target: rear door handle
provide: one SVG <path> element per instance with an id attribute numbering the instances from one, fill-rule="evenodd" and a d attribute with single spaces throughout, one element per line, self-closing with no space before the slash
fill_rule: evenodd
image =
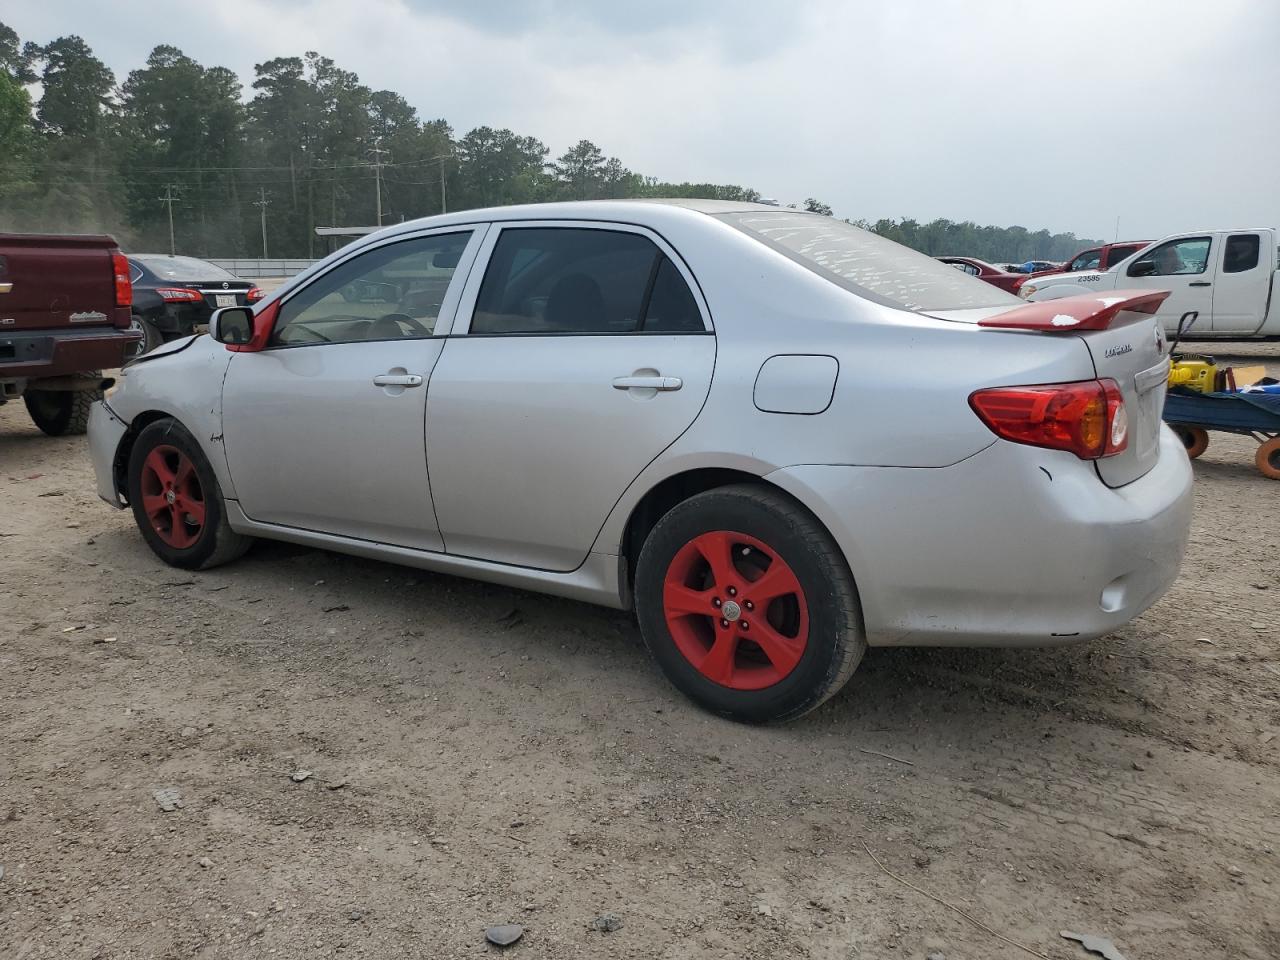
<path id="1" fill-rule="evenodd" d="M 1204 281 L 1198 281 L 1196 282 L 1190 282 L 1189 285 L 1191 287 L 1210 287 L 1212 282 Z"/>
<path id="2" fill-rule="evenodd" d="M 683 385 L 681 378 L 657 376 L 627 376 L 615 378 L 612 382 L 613 387 L 618 390 L 639 389 L 652 389 L 660 391 L 676 391 L 681 389 Z"/>
<path id="3" fill-rule="evenodd" d="M 372 381 L 375 386 L 384 387 L 390 386 L 411 387 L 421 386 L 423 382 L 423 377 L 419 375 L 405 374 L 382 374 L 374 377 Z"/>

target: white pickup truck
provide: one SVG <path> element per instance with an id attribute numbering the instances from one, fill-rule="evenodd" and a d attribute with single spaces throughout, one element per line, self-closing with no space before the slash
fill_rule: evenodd
<path id="1" fill-rule="evenodd" d="M 1191 232 L 1158 240 L 1102 272 L 1086 271 L 1043 276 L 1026 281 L 1019 291 L 1024 298 L 1035 301 L 1048 300 L 1084 293 L 1096 293 L 1110 289 L 1171 290 L 1156 316 L 1172 335 L 1180 318 L 1190 310 L 1199 313 L 1190 337 L 1222 337 L 1234 339 L 1280 337 L 1280 249 L 1275 228 Z"/>

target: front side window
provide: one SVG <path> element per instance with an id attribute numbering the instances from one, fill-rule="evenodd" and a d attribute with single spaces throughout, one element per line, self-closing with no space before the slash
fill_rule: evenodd
<path id="1" fill-rule="evenodd" d="M 1253 269 L 1258 265 L 1260 254 L 1260 238 L 1255 234 L 1231 235 L 1227 240 L 1224 253 L 1223 273 L 1236 273 L 1245 272 Z"/>
<path id="2" fill-rule="evenodd" d="M 274 346 L 422 338 L 431 336 L 455 269 L 471 235 L 469 231 L 404 240 L 370 250 L 331 269 L 283 303 L 271 338 Z"/>
<path id="3" fill-rule="evenodd" d="M 758 211 L 716 215 L 722 220 L 821 277 L 861 297 L 883 305 L 918 312 L 1021 305 L 1021 299 L 938 260 L 853 225 L 828 217 L 796 211 Z"/>
<path id="4" fill-rule="evenodd" d="M 962 272 L 972 276 L 978 276 L 980 272 L 978 267 L 969 263 L 961 261 L 947 261 L 949 265 Z"/>
<path id="5" fill-rule="evenodd" d="M 1068 272 L 1072 272 L 1098 269 L 1101 258 L 1101 250 L 1092 250 L 1081 254 L 1074 258 L 1068 266 Z"/>
<path id="6" fill-rule="evenodd" d="M 1174 240 L 1157 246 L 1130 265 L 1128 276 L 1169 276 L 1202 274 L 1206 271 L 1211 243 L 1209 236 Z"/>
<path id="7" fill-rule="evenodd" d="M 653 242 L 638 234 L 610 230 L 561 227 L 504 228 L 494 248 L 482 282 L 469 332 L 473 334 L 611 334 L 700 331 L 704 328 L 696 303 L 681 274 Z"/>

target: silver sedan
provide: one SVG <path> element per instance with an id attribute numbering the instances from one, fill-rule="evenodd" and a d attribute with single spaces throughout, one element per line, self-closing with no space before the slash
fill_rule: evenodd
<path id="1" fill-rule="evenodd" d="M 841 689 L 869 645 L 1048 645 L 1100 636 L 1141 614 L 1175 579 L 1189 531 L 1191 471 L 1181 444 L 1160 422 L 1169 362 L 1152 314 L 1165 294 L 1142 291 L 1031 304 L 843 221 L 774 207 L 706 201 L 622 201 L 474 210 L 392 226 L 334 253 L 255 307 L 220 310 L 206 335 L 174 342 L 132 363 L 89 423 L 100 496 L 115 507 L 131 507 L 144 540 L 164 562 L 195 570 L 230 561 L 263 536 L 635 610 L 646 642 L 672 683 L 710 710 L 750 722 L 798 718 Z"/>

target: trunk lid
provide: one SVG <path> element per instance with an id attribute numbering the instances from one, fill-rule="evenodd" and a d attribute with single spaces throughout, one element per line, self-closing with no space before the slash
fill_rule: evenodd
<path id="1" fill-rule="evenodd" d="M 73 329 L 114 325 L 117 316 L 116 293 L 112 256 L 117 250 L 116 242 L 109 236 L 0 235 L 0 334 L 19 331 Z"/>
<path id="2" fill-rule="evenodd" d="M 252 282 L 236 280 L 232 281 L 217 280 L 217 281 L 190 283 L 184 285 L 201 293 L 205 304 L 211 310 L 229 306 L 243 306 L 250 305 L 247 300 L 247 294 L 253 286 Z"/>

